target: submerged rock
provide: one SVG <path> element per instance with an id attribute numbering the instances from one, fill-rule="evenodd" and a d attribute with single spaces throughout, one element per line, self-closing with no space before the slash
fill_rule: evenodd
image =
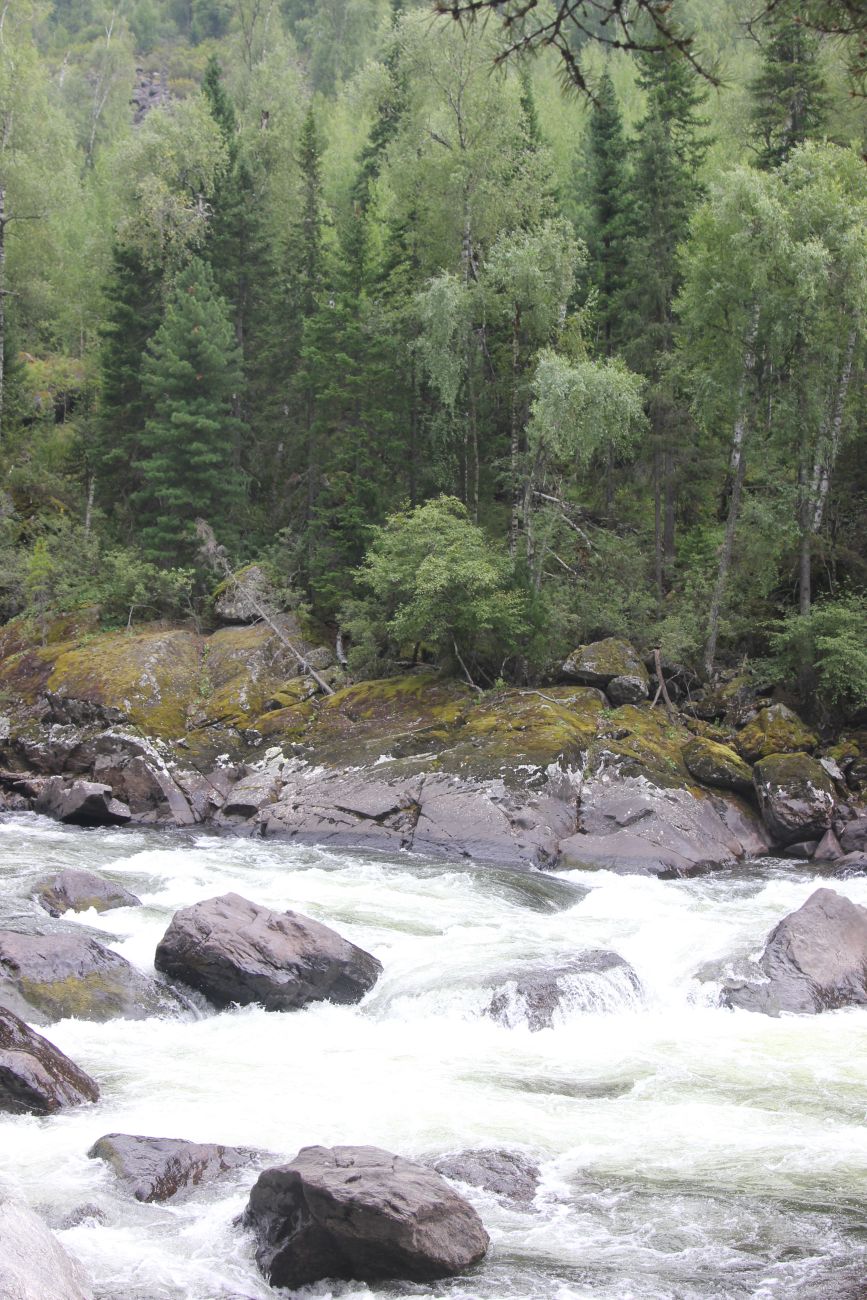
<path id="1" fill-rule="evenodd" d="M 641 994 L 641 983 L 633 968 L 616 953 L 604 950 L 589 950 L 554 968 L 542 969 L 527 969 L 501 977 L 485 1014 L 508 1026 L 524 1024 L 534 1031 L 552 1026 L 556 1012 L 562 1008 L 577 1011 L 590 1011 L 620 1009 L 626 1003 L 634 1003 Z"/>
<path id="2" fill-rule="evenodd" d="M 263 1171 L 252 1190 L 243 1221 L 256 1234 L 256 1262 L 272 1286 L 296 1289 L 325 1278 L 366 1281 L 400 1280 L 427 1282 L 460 1274 L 478 1262 L 485 1254 L 490 1240 L 475 1210 L 435 1171 L 375 1147 L 306 1147 L 288 1164 Z"/>
<path id="3" fill-rule="evenodd" d="M 45 782 L 34 804 L 36 811 L 70 824 L 85 826 L 110 825 L 123 825 L 131 820 L 129 807 L 114 798 L 111 786 L 95 782 L 75 781 L 68 785 L 62 776 L 55 776 Z"/>
<path id="4" fill-rule="evenodd" d="M 820 839 L 831 826 L 836 804 L 836 796 L 832 781 L 816 760 L 802 753 L 772 755 L 757 763 L 753 773 L 755 789 L 762 817 L 773 839 L 779 844 L 786 845 L 809 839 Z"/>
<path id="5" fill-rule="evenodd" d="M 92 1300 L 92 1292 L 84 1268 L 67 1253 L 42 1220 L 28 1208 L 0 1195 L 0 1295 L 5 1300 Z"/>
<path id="6" fill-rule="evenodd" d="M 473 1149 L 437 1159 L 432 1167 L 446 1178 L 490 1191 L 505 1201 L 528 1206 L 533 1200 L 540 1181 L 540 1170 L 538 1164 L 519 1152 L 500 1149 Z"/>
<path id="7" fill-rule="evenodd" d="M 107 1163 L 136 1199 L 142 1202 L 161 1202 L 170 1199 L 183 1189 L 213 1182 L 238 1168 L 251 1163 L 261 1154 L 253 1149 L 221 1145 L 196 1143 L 180 1139 L 147 1137 L 129 1134 L 113 1133 L 100 1137 L 87 1153 L 89 1158 L 98 1158 Z"/>
<path id="8" fill-rule="evenodd" d="M 27 935 L 7 930 L 0 932 L 0 1002 L 28 1020 L 45 1023 L 68 1017 L 97 1021 L 119 1018 L 137 1020 L 156 1015 L 176 1012 L 181 1005 L 174 993 L 143 974 L 118 954 L 93 939 L 76 934 Z"/>
<path id="9" fill-rule="evenodd" d="M 814 892 L 800 909 L 784 918 L 770 934 L 758 965 L 763 982 L 736 982 L 724 989 L 722 999 L 727 1006 L 774 1015 L 784 1012 L 811 1014 L 850 1005 L 867 1006 L 867 909 L 853 903 L 833 890 L 823 888 Z"/>
<path id="10" fill-rule="evenodd" d="M 702 784 L 732 790 L 742 794 L 752 792 L 752 770 L 736 752 L 727 746 L 703 737 L 697 737 L 686 745 L 683 751 L 684 761 L 690 773 Z"/>
<path id="11" fill-rule="evenodd" d="M 13 1114 L 30 1113 L 40 1115 L 51 1114 L 64 1107 L 95 1102 L 99 1097 L 99 1088 L 95 1081 L 46 1039 L 28 1027 L 26 1023 L 7 1008 L 0 1006 L 0 1111 Z"/>
<path id="12" fill-rule="evenodd" d="M 320 923 L 295 912 L 278 913 L 231 893 L 193 905 L 176 913 L 156 950 L 155 968 L 199 991 L 218 1008 L 257 1003 L 273 1011 L 292 1010 L 321 999 L 342 1004 L 358 1002 L 377 980 L 383 968 L 379 960 Z"/>
<path id="13" fill-rule="evenodd" d="M 41 878 L 35 886 L 36 897 L 41 906 L 53 916 L 58 916 L 68 910 L 79 912 L 91 909 L 101 912 L 121 907 L 141 905 L 141 900 L 123 887 L 110 882 L 90 871 L 70 868 Z"/>

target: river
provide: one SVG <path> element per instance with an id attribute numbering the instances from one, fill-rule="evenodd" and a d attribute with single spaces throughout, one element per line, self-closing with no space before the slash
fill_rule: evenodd
<path id="1" fill-rule="evenodd" d="M 248 1170 L 172 1204 L 143 1206 L 122 1193 L 104 1164 L 85 1155 L 98 1136 L 115 1131 L 257 1146 L 287 1160 L 306 1144 L 370 1143 L 422 1160 L 471 1146 L 517 1147 L 541 1163 L 542 1180 L 533 1211 L 518 1210 L 477 1189 L 468 1192 L 493 1240 L 487 1260 L 472 1276 L 434 1285 L 320 1284 L 297 1294 L 309 1297 L 449 1297 L 453 1300 L 793 1300 L 846 1300 L 867 1293 L 867 1010 L 775 1019 L 714 1006 L 724 969 L 760 950 L 767 931 L 822 883 L 810 866 L 768 861 L 683 882 L 568 871 L 561 878 L 589 888 L 587 895 L 510 873 L 405 858 L 385 859 L 256 841 L 139 831 L 72 829 L 23 813 L 0 820 L 0 924 L 10 929 L 80 924 L 145 970 L 174 910 L 230 890 L 277 909 L 292 908 L 318 918 L 379 957 L 386 970 L 359 1007 L 317 1006 L 284 1015 L 248 1008 L 186 1020 L 60 1022 L 40 1030 L 101 1083 L 102 1101 L 46 1119 L 0 1116 L 0 1180 L 55 1223 L 86 1202 L 104 1212 L 58 1234 L 89 1271 L 99 1300 L 260 1300 L 275 1295 L 255 1270 L 251 1238 L 233 1225 L 255 1175 Z M 517 963 L 552 962 L 586 948 L 612 948 L 631 963 L 643 982 L 640 997 L 615 977 L 593 976 L 551 1028 L 533 1033 L 518 1019 L 508 1028 L 481 1015 L 495 981 Z M 29 897 L 39 874 L 66 866 L 96 869 L 138 893 L 145 906 L 52 921 Z M 867 905 L 867 878 L 833 883 L 833 888 Z"/>

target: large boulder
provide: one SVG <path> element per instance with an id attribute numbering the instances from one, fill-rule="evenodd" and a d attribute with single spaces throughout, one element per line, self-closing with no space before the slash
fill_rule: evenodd
<path id="1" fill-rule="evenodd" d="M 137 1020 L 178 1011 L 180 1003 L 173 993 L 139 971 L 121 956 L 86 935 L 70 934 L 29 935 L 6 930 L 0 932 L 0 1003 L 29 1021 L 47 1023 L 69 1017 L 101 1022 L 114 1018 Z"/>
<path id="2" fill-rule="evenodd" d="M 640 980 L 630 965 L 616 953 L 604 950 L 589 950 L 554 968 L 527 969 L 500 977 L 485 1014 L 510 1027 L 524 1025 L 535 1031 L 552 1026 L 557 1010 L 590 1011 L 620 1009 L 627 1004 L 635 1004 L 642 994 Z"/>
<path id="3" fill-rule="evenodd" d="M 122 825 L 132 820 L 129 807 L 113 797 L 112 787 L 101 783 L 77 780 L 69 784 L 60 776 L 54 776 L 45 782 L 34 804 L 36 811 L 70 824 L 85 826 L 108 825 Z"/>
<path id="4" fill-rule="evenodd" d="M 645 699 L 649 682 L 649 677 L 643 661 L 630 643 L 620 638 L 611 637 L 578 647 L 563 664 L 562 671 L 566 677 L 586 685 L 605 688 L 615 679 L 632 678 L 643 684 Z M 622 699 L 621 703 L 634 702 Z"/>
<path id="5" fill-rule="evenodd" d="M 156 950 L 155 968 L 201 992 L 217 1007 L 257 1003 L 273 1011 L 292 1010 L 321 999 L 342 1004 L 358 1002 L 375 983 L 383 968 L 378 960 L 321 923 L 291 911 L 278 913 L 231 893 L 193 905 L 176 913 Z"/>
<path id="6" fill-rule="evenodd" d="M 482 1148 L 468 1150 L 442 1157 L 433 1162 L 433 1168 L 448 1179 L 493 1192 L 503 1201 L 519 1205 L 529 1205 L 534 1199 L 540 1180 L 540 1170 L 538 1164 L 521 1153 L 511 1150 Z"/>
<path id="7" fill-rule="evenodd" d="M 424 1282 L 461 1274 L 485 1255 L 490 1240 L 475 1210 L 433 1170 L 374 1147 L 305 1147 L 291 1163 L 263 1171 L 251 1193 L 243 1221 L 256 1234 L 256 1262 L 272 1286 L 296 1289 L 326 1278 L 366 1281 L 402 1280 Z"/>
<path id="8" fill-rule="evenodd" d="M 691 775 L 702 784 L 743 793 L 752 792 L 752 771 L 740 756 L 728 746 L 703 737 L 696 737 L 685 746 L 683 752 L 684 762 Z"/>
<path id="9" fill-rule="evenodd" d="M 58 916 L 69 910 L 78 912 L 92 909 L 101 912 L 121 907 L 140 905 L 141 900 L 122 886 L 113 884 L 95 873 L 86 870 L 68 868 L 41 878 L 35 885 L 36 897 L 41 906 L 53 916 Z"/>
<path id="10" fill-rule="evenodd" d="M 855 818 L 842 827 L 839 838 L 840 845 L 844 853 L 860 852 L 867 851 L 867 815 Z"/>
<path id="11" fill-rule="evenodd" d="M 809 1014 L 851 1005 L 867 1006 L 867 910 L 830 889 L 823 888 L 814 892 L 800 908 L 783 919 L 770 934 L 758 965 L 763 982 L 739 982 L 730 984 L 723 992 L 723 1002 L 729 1006 L 774 1015 L 786 1012 Z"/>
<path id="12" fill-rule="evenodd" d="M 26 1023 L 7 1008 L 0 1006 L 0 1111 L 13 1114 L 30 1113 L 40 1115 L 52 1114 L 63 1107 L 95 1102 L 99 1097 L 99 1088 L 95 1081 L 46 1039 L 28 1027 Z"/>
<path id="13" fill-rule="evenodd" d="M 0 1296 L 5 1300 L 92 1300 L 92 1291 L 83 1268 L 67 1253 L 42 1220 L 27 1207 L 0 1195 Z"/>
<path id="14" fill-rule="evenodd" d="M 625 674 L 612 679 L 606 687 L 606 692 L 611 702 L 616 706 L 620 706 L 628 704 L 637 704 L 649 697 L 649 684 L 647 678 L 634 673 L 632 674 Z"/>
<path id="15" fill-rule="evenodd" d="M 761 710 L 737 735 L 737 748 L 745 760 L 752 762 L 776 754 L 813 751 L 818 742 L 818 738 L 791 709 L 780 703 Z"/>
<path id="16" fill-rule="evenodd" d="M 213 1144 L 195 1143 L 181 1139 L 159 1138 L 117 1133 L 111 1133 L 100 1137 L 87 1153 L 90 1158 L 98 1158 L 107 1163 L 136 1199 L 141 1202 L 162 1202 L 174 1197 L 180 1190 L 213 1182 L 256 1159 L 259 1153 L 252 1149 Z"/>
<path id="17" fill-rule="evenodd" d="M 771 755 L 757 763 L 753 771 L 754 786 L 763 820 L 775 842 L 784 845 L 811 839 L 820 840 L 831 825 L 836 805 L 836 797 L 833 783 L 818 761 L 803 753 Z"/>

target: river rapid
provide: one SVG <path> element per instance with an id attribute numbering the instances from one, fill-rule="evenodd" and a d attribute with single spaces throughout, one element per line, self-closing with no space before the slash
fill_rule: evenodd
<path id="1" fill-rule="evenodd" d="M 0 927 L 22 929 L 83 925 L 145 971 L 175 909 L 231 890 L 276 909 L 293 908 L 327 923 L 383 961 L 385 974 L 360 1005 L 274 1014 L 252 1007 L 185 1020 L 95 1023 L 67 1020 L 39 1029 L 100 1082 L 102 1101 L 46 1119 L 0 1116 L 0 1185 L 22 1197 L 54 1224 L 85 1203 L 103 1212 L 57 1234 L 93 1277 L 97 1300 L 264 1300 L 275 1295 L 255 1269 L 252 1238 L 234 1225 L 256 1173 L 248 1169 L 174 1203 L 141 1206 L 121 1190 L 108 1168 L 85 1155 L 98 1136 L 114 1131 L 255 1146 L 288 1160 L 305 1144 L 368 1143 L 423 1160 L 470 1147 L 515 1147 L 541 1163 L 542 1181 L 532 1210 L 517 1210 L 484 1191 L 467 1189 L 493 1240 L 487 1260 L 470 1276 L 432 1285 L 320 1284 L 294 1294 L 309 1297 L 449 1297 L 453 1300 L 802 1300 L 849 1300 L 867 1293 L 867 1010 L 778 1019 L 714 1006 L 721 978 L 761 947 L 768 930 L 823 882 L 867 905 L 867 879 L 822 882 L 812 867 L 769 860 L 691 880 L 669 881 L 572 870 L 557 877 L 566 887 L 527 875 L 405 857 L 386 859 L 255 841 L 151 832 L 69 829 L 27 813 L 0 820 Z M 505 971 L 519 964 L 552 964 L 586 948 L 611 948 L 631 963 L 643 983 L 640 996 L 616 974 L 589 976 L 551 1028 L 531 1033 L 517 1011 L 508 1027 L 481 1014 Z M 38 875 L 69 865 L 97 870 L 139 894 L 145 906 L 52 921 L 29 897 Z"/>

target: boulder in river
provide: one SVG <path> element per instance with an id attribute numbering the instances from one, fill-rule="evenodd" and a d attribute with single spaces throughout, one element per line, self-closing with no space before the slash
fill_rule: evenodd
<path id="1" fill-rule="evenodd" d="M 340 1004 L 357 1003 L 376 981 L 382 970 L 382 963 L 323 924 L 295 912 L 276 912 L 231 893 L 193 905 L 176 913 L 157 948 L 155 958 L 157 969 L 199 991 L 217 1007 L 258 1003 L 272 1011 L 292 1010 L 322 999 Z"/>
<path id="2" fill-rule="evenodd" d="M 532 1031 L 552 1027 L 557 1010 L 593 1011 L 620 1009 L 626 1003 L 634 1004 L 641 995 L 641 983 L 633 968 L 616 953 L 604 950 L 589 950 L 554 968 L 527 969 L 501 977 L 486 1011 L 488 1016 L 508 1026 L 525 1025 Z"/>
<path id="3" fill-rule="evenodd" d="M 95 1102 L 99 1097 L 99 1088 L 95 1081 L 46 1039 L 34 1031 L 19 1017 L 5 1007 L 0 1006 L 0 1112 L 16 1114 L 29 1113 L 40 1115 L 52 1114 L 63 1107 Z"/>
<path id="4" fill-rule="evenodd" d="M 68 783 L 61 776 L 53 776 L 45 782 L 34 804 L 36 811 L 70 824 L 88 826 L 125 824 L 132 819 L 129 807 L 113 797 L 112 787 L 101 783 L 78 780 Z"/>
<path id="5" fill-rule="evenodd" d="M 425 1282 L 461 1274 L 485 1255 L 490 1240 L 475 1210 L 435 1171 L 370 1145 L 332 1147 L 304 1147 L 291 1163 L 263 1171 L 252 1190 L 243 1221 L 256 1234 L 256 1262 L 272 1286 L 296 1289 L 325 1278 L 366 1281 L 396 1279 Z"/>
<path id="6" fill-rule="evenodd" d="M 784 918 L 770 934 L 758 966 L 763 982 L 739 982 L 730 984 L 723 992 L 724 1005 L 774 1015 L 786 1012 L 810 1014 L 851 1005 L 867 1006 L 867 909 L 852 902 L 832 889 L 822 888 L 813 893 L 799 909 Z"/>
<path id="7" fill-rule="evenodd" d="M 0 1295 L 5 1300 L 92 1300 L 92 1292 L 84 1270 L 64 1249 L 43 1221 L 27 1207 L 0 1195 Z"/>
<path id="8" fill-rule="evenodd" d="M 683 752 L 684 762 L 691 775 L 702 784 L 747 794 L 752 791 L 752 773 L 750 768 L 738 754 L 728 746 L 703 737 L 696 737 L 685 746 Z"/>
<path id="9" fill-rule="evenodd" d="M 178 1011 L 180 1004 L 175 994 L 135 968 L 123 957 L 88 936 L 72 933 L 29 935 L 6 930 L 0 932 L 0 1002 L 27 1020 L 45 1023 L 68 1017 L 97 1021 L 119 1018 L 136 1020 Z"/>
<path id="10" fill-rule="evenodd" d="M 122 886 L 111 883 L 95 873 L 86 870 L 69 868 L 40 878 L 35 887 L 36 897 L 41 906 L 53 916 L 58 916 L 68 910 L 79 912 L 91 909 L 102 912 L 116 908 L 140 905 L 141 900 Z"/>
<path id="11" fill-rule="evenodd" d="M 836 804 L 836 798 L 833 783 L 818 761 L 803 753 L 771 755 L 757 763 L 753 772 L 755 790 L 763 820 L 776 843 L 784 845 L 811 839 L 820 839 L 831 826 Z"/>
<path id="12" fill-rule="evenodd" d="M 862 852 L 867 851 L 867 814 L 852 819 L 842 828 L 839 838 L 842 851 L 847 854 L 853 852 Z"/>
<path id="13" fill-rule="evenodd" d="M 104 1160 L 139 1202 L 162 1202 L 174 1197 L 180 1190 L 212 1182 L 240 1167 L 248 1165 L 261 1154 L 253 1149 L 222 1145 L 197 1143 L 180 1139 L 148 1137 L 129 1134 L 111 1133 L 99 1138 L 88 1152 L 88 1157 Z"/>
<path id="14" fill-rule="evenodd" d="M 471 1149 L 437 1159 L 432 1167 L 446 1178 L 490 1191 L 505 1201 L 520 1205 L 529 1205 L 533 1200 L 540 1181 L 540 1171 L 537 1163 L 519 1152 L 502 1149 Z"/>

